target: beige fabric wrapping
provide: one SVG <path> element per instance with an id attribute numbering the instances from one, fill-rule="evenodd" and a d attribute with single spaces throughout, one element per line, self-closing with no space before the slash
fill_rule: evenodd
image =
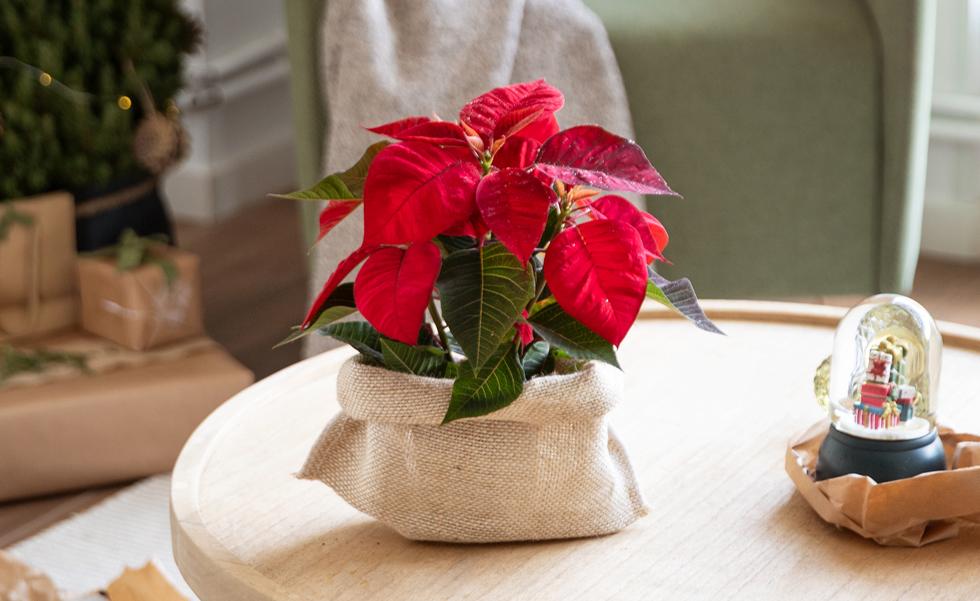
<path id="1" fill-rule="evenodd" d="M 357 509 L 374 517 L 412 540 L 478 543 L 596 536 L 620 531 L 647 512 L 623 446 L 607 424 L 606 415 L 622 395 L 621 372 L 605 364 L 593 363 L 581 372 L 536 378 L 526 383 L 524 392 L 511 406 L 487 416 L 440 425 L 451 395 L 452 380 L 417 377 L 367 365 L 354 357 L 343 366 L 338 376 L 338 399 L 343 411 L 330 423 L 312 449 L 299 477 L 324 482 Z"/>
<path id="2" fill-rule="evenodd" d="M 446 120 L 457 120 L 459 111 L 467 101 L 500 85 L 543 78 L 565 93 L 565 107 L 556 115 L 562 127 L 594 123 L 623 136 L 632 137 L 632 122 L 619 69 L 601 20 L 578 0 L 497 0 L 493 2 L 460 2 L 456 0 L 331 0 L 325 3 L 321 33 L 321 81 L 328 122 L 324 148 L 324 174 L 347 169 L 359 158 L 367 146 L 383 138 L 363 128 L 414 115 L 437 115 Z M 310 285 L 312 301 L 337 264 L 361 243 L 363 211 L 356 211 L 317 246 Z M 325 336 L 306 337 L 306 354 L 311 355 L 339 345 Z"/>

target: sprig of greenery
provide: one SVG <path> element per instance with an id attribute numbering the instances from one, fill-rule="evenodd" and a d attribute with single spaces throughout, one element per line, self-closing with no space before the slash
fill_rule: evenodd
<path id="1" fill-rule="evenodd" d="M 0 384 L 14 376 L 24 373 L 40 373 L 46 370 L 51 365 L 67 365 L 86 373 L 90 371 L 87 362 L 87 357 L 83 354 L 41 349 L 33 350 L 21 350 L 9 345 L 0 347 Z"/>
<path id="2" fill-rule="evenodd" d="M 31 215 L 17 211 L 12 205 L 6 207 L 0 219 L 0 241 L 5 240 L 12 226 L 16 224 L 28 226 L 34 224 L 34 219 Z"/>
<path id="3" fill-rule="evenodd" d="M 118 271 L 123 272 L 131 271 L 143 265 L 156 265 L 162 270 L 168 287 L 172 287 L 179 275 L 176 264 L 171 260 L 158 254 L 155 249 L 167 243 L 167 237 L 162 235 L 140 236 L 132 229 L 127 228 L 121 235 L 119 242 L 115 245 L 86 253 L 82 256 L 105 257 L 115 258 Z"/>

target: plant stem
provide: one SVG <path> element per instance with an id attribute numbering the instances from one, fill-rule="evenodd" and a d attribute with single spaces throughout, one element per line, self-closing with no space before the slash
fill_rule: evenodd
<path id="1" fill-rule="evenodd" d="M 444 323 L 435 303 L 434 298 L 430 297 L 428 308 L 430 314 L 435 324 L 439 338 L 447 352 L 447 357 L 449 362 L 454 362 L 447 332 L 446 331 Z"/>
<path id="2" fill-rule="evenodd" d="M 528 309 L 538 302 L 544 290 L 546 282 L 542 272 L 541 274 L 536 274 L 541 276 L 536 283 L 535 295 L 528 307 Z"/>

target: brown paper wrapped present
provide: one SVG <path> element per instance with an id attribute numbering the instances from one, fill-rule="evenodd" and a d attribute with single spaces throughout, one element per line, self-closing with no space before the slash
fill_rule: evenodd
<path id="1" fill-rule="evenodd" d="M 184 442 L 200 422 L 219 405 L 252 382 L 252 374 L 213 342 L 194 340 L 143 353 L 102 348 L 114 345 L 88 335 L 74 334 L 38 341 L 37 346 L 86 354 L 91 373 L 70 375 L 57 371 L 45 382 L 36 381 L 37 375 L 25 374 L 35 382 L 10 382 L 17 385 L 0 388 L 0 501 L 10 500 L 129 480 L 170 470 Z"/>
<path id="2" fill-rule="evenodd" d="M 78 260 L 79 283 L 81 298 L 81 322 L 83 329 L 134 350 L 144 350 L 202 334 L 203 330 L 202 305 L 198 258 L 193 254 L 160 244 L 154 248 L 154 263 L 144 264 L 127 271 L 120 271 L 112 257 L 83 257 Z M 161 264 L 170 264 L 174 279 L 168 280 L 167 270 Z"/>
<path id="3" fill-rule="evenodd" d="M 51 193 L 33 197 L 0 203 L 0 221 L 7 221 L 0 237 L 0 340 L 17 339 L 40 335 L 69 327 L 77 320 L 77 300 L 75 294 L 75 217 L 72 197 L 66 193 Z"/>
<path id="4" fill-rule="evenodd" d="M 813 475 L 820 446 L 828 430 L 828 422 L 822 421 L 791 441 L 786 453 L 785 468 L 799 491 L 822 519 L 886 546 L 921 546 L 956 536 L 963 523 L 980 523 L 980 436 L 955 432 L 947 428 L 940 428 L 939 434 L 945 447 L 948 469 L 880 484 L 863 475 L 852 474 L 815 482 Z"/>

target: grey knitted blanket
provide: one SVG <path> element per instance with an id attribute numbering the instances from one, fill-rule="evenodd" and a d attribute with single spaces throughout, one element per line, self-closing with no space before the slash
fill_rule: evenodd
<path id="1" fill-rule="evenodd" d="M 599 19 L 578 0 L 326 0 L 321 33 L 322 84 L 329 125 L 326 133 L 324 174 L 346 169 L 358 159 L 366 146 L 380 138 L 362 128 L 409 116 L 435 113 L 445 120 L 456 120 L 460 108 L 471 99 L 499 85 L 543 78 L 564 92 L 566 103 L 557 116 L 562 127 L 592 122 L 623 136 L 632 137 L 632 125 L 621 77 L 606 34 Z M 338 262 L 358 246 L 361 238 L 361 211 L 357 211 L 317 246 L 310 290 L 314 297 Z M 305 353 L 312 355 L 337 345 L 329 338 L 309 336 Z"/>

